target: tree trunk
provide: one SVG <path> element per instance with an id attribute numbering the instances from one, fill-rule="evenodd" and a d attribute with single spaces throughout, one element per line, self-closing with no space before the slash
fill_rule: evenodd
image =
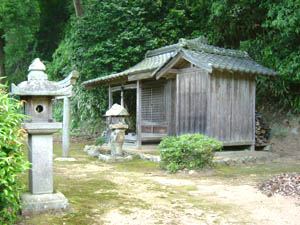
<path id="1" fill-rule="evenodd" d="M 1 83 L 5 83 L 5 79 L 2 77 L 5 77 L 5 55 L 4 51 L 5 43 L 5 39 L 2 37 L 4 33 L 1 29 L 0 31 L 0 81 Z"/>
<path id="2" fill-rule="evenodd" d="M 81 17 L 84 13 L 84 10 L 80 0 L 73 0 L 74 5 L 76 14 L 77 17 Z"/>

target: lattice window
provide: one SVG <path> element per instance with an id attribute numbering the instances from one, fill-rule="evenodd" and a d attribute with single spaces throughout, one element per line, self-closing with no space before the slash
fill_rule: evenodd
<path id="1" fill-rule="evenodd" d="M 166 112 L 165 101 L 164 86 L 155 86 L 157 87 L 142 88 L 142 94 L 141 98 L 142 104 L 142 120 L 152 122 L 161 122 L 166 120 Z"/>

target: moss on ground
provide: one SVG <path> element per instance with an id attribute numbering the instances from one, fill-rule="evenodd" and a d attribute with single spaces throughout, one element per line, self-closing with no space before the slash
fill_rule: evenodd
<path id="1" fill-rule="evenodd" d="M 152 162 L 145 160 L 138 159 L 134 159 L 134 160 L 128 162 L 118 163 L 114 163 L 112 164 L 117 170 L 125 172 L 133 172 L 146 173 L 159 172 L 161 171 L 159 167 L 158 163 Z"/>
<path id="2" fill-rule="evenodd" d="M 271 175 L 283 172 L 300 172 L 300 168 L 299 163 L 286 163 L 278 162 L 227 167 L 217 167 L 213 173 L 197 174 L 192 176 L 185 174 L 168 174 L 161 170 L 157 163 L 136 159 L 130 162 L 107 164 L 100 162 L 89 156 L 83 151 L 84 146 L 90 142 L 71 143 L 70 157 L 76 158 L 77 162 L 60 162 L 54 161 L 54 175 L 55 189 L 60 191 L 69 199 L 70 207 L 69 211 L 53 214 L 39 215 L 32 217 L 22 217 L 19 224 L 34 224 L 32 225 L 57 224 L 75 225 L 80 224 L 103 224 L 102 219 L 107 212 L 116 209 L 123 214 L 130 214 L 134 213 L 136 209 L 150 209 L 157 199 L 172 206 L 170 210 L 184 211 L 186 203 L 192 205 L 191 208 L 199 209 L 208 212 L 216 212 L 221 216 L 232 215 L 240 211 L 235 206 L 222 204 L 213 200 L 209 200 L 206 196 L 196 196 L 189 193 L 197 190 L 197 185 L 163 185 L 151 179 L 145 179 L 145 177 L 159 176 L 168 179 L 187 179 L 193 181 L 201 181 L 202 178 L 212 182 L 220 181 L 223 182 L 231 182 L 232 178 L 244 183 L 246 179 L 254 182 L 261 180 Z M 155 194 L 153 202 L 139 197 L 137 194 L 140 186 L 143 186 L 142 192 Z M 56 157 L 61 157 L 61 143 L 55 143 L 54 150 Z M 18 181 L 28 186 L 28 174 L 23 173 Z M 124 180 L 119 182 L 114 178 L 117 176 L 123 176 Z M 243 224 L 242 220 L 239 224 Z"/>
<path id="3" fill-rule="evenodd" d="M 287 163 L 279 162 L 270 162 L 262 164 L 238 165 L 229 167 L 218 167 L 215 169 L 219 172 L 214 176 L 221 178 L 233 178 L 246 179 L 254 181 L 260 181 L 265 179 L 275 174 L 283 173 L 296 172 L 300 172 L 300 164 L 295 163 L 291 163 L 285 162 Z"/>

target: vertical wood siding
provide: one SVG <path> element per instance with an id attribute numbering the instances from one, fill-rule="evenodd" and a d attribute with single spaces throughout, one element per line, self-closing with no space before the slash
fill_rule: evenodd
<path id="1" fill-rule="evenodd" d="M 210 135 L 224 142 L 254 142 L 255 136 L 254 137 L 255 99 L 255 80 L 254 76 L 215 72 L 210 77 L 210 100 L 209 98 L 210 105 L 209 109 L 210 113 L 211 128 L 209 134 Z"/>
<path id="2" fill-rule="evenodd" d="M 207 120 L 207 92 L 208 74 L 203 71 L 199 70 L 200 71 L 186 73 L 182 73 L 177 76 L 177 99 L 177 134 L 180 135 L 187 133 L 201 133 L 206 134 Z"/>
<path id="3" fill-rule="evenodd" d="M 254 142 L 255 136 L 254 132 L 255 124 L 255 80 L 254 76 L 236 74 L 220 72 L 208 73 L 199 69 L 200 71 L 183 73 L 177 75 L 177 101 L 176 108 L 177 112 L 176 121 L 177 134 L 180 135 L 187 133 L 201 133 L 215 138 L 226 143 L 241 142 Z"/>
<path id="4" fill-rule="evenodd" d="M 168 126 L 168 135 L 171 136 L 175 136 L 176 134 L 176 92 L 176 79 L 169 79 L 166 84 L 165 88 L 166 92 L 166 115 Z"/>

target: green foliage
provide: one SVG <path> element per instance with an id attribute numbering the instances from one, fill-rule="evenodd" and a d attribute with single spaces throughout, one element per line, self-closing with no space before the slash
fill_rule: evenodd
<path id="1" fill-rule="evenodd" d="M 181 38 L 193 38 L 204 34 L 211 44 L 215 44 L 219 46 L 244 50 L 248 51 L 254 60 L 278 71 L 280 75 L 279 79 L 258 78 L 258 96 L 278 96 L 285 105 L 290 105 L 295 108 L 300 107 L 300 97 L 292 96 L 289 91 L 291 83 L 299 81 L 299 35 L 299 6 L 295 0 L 241 1 L 236 0 L 232 1 L 225 0 L 207 1 L 190 0 L 162 1 L 139 0 L 131 1 L 103 0 L 88 0 L 84 1 L 85 14 L 79 19 L 74 16 L 71 19 L 71 27 L 66 30 L 65 38 L 53 56 L 53 60 L 49 66 L 49 72 L 53 79 L 61 79 L 73 69 L 80 71 L 80 78 L 79 82 L 124 70 L 142 60 L 146 51 L 152 49 L 175 43 Z M 84 90 L 80 87 L 75 89 L 77 98 L 73 101 L 79 119 L 98 118 L 107 110 L 107 89 L 101 87 L 91 91 Z M 129 104 L 127 108 L 132 108 Z"/>
<path id="2" fill-rule="evenodd" d="M 39 22 L 40 26 L 38 33 L 36 35 L 36 50 L 39 58 L 43 59 L 43 61 L 52 61 L 52 54 L 54 53 L 63 37 L 64 31 L 67 27 L 71 12 L 75 10 L 70 6 L 74 6 L 73 5 L 72 1 L 66 0 L 38 0 L 39 4 L 40 11 L 41 13 Z"/>
<path id="3" fill-rule="evenodd" d="M 254 59 L 266 66 L 272 68 L 278 72 L 279 76 L 277 79 L 272 79 L 264 77 L 257 78 L 258 84 L 257 92 L 259 97 L 276 96 L 280 101 L 281 105 L 291 107 L 295 112 L 300 112 L 300 96 L 295 94 L 293 87 L 299 88 L 300 78 L 300 41 L 299 37 L 300 27 L 300 6 L 299 1 L 295 0 L 269 1 L 261 2 L 260 7 L 265 8 L 264 19 L 259 25 L 260 25 L 262 31 L 260 33 L 256 33 L 256 38 L 251 40 L 244 41 L 241 45 L 242 48 L 250 53 Z"/>
<path id="4" fill-rule="evenodd" d="M 166 169 L 170 172 L 173 173 L 181 169 L 188 168 L 202 168 L 208 166 L 212 166 L 212 162 L 214 155 L 214 151 L 222 149 L 223 144 L 213 138 L 208 137 L 200 134 L 187 134 L 181 136 L 164 138 L 159 145 L 159 149 L 161 157 L 161 167 Z"/>
<path id="5" fill-rule="evenodd" d="M 25 73 L 28 67 L 28 63 L 32 60 L 34 52 L 34 46 L 35 34 L 39 28 L 39 15 L 40 13 L 38 0 L 25 0 L 21 1 L 17 0 L 0 0 L 0 38 L 4 38 L 5 42 L 4 51 L 5 49 L 5 61 L 7 72 L 7 74 L 13 74 L 13 76 L 7 76 L 9 81 L 21 80 Z"/>
<path id="6" fill-rule="evenodd" d="M 20 208 L 19 203 L 21 187 L 16 180 L 18 174 L 25 171 L 28 167 L 28 163 L 23 160 L 23 145 L 21 141 L 24 131 L 20 128 L 20 124 L 23 118 L 23 115 L 19 114 L 18 111 L 22 104 L 8 97 L 8 94 L 4 90 L 4 86 L 0 85 L 0 224 L 11 224 L 15 221 Z"/>
<path id="7" fill-rule="evenodd" d="M 300 4 L 295 0 L 240 1 L 236 0 L 231 1 L 225 0 L 206 1 L 190 0 L 163 1 L 137 0 L 132 1 L 118 0 L 86 0 L 83 1 L 85 13 L 80 19 L 73 16 L 70 21 L 70 27 L 67 27 L 64 40 L 60 44 L 54 55 L 49 68 L 49 73 L 53 79 L 61 79 L 73 69 L 80 71 L 80 78 L 79 82 L 124 70 L 142 60 L 146 51 L 152 49 L 175 43 L 181 38 L 193 38 L 204 34 L 210 43 L 223 47 L 245 50 L 249 52 L 252 58 L 262 64 L 277 71 L 280 77 L 274 78 L 258 77 L 258 98 L 271 96 L 279 98 L 283 106 L 290 106 L 294 109 L 300 111 L 300 97 L 291 93 L 292 85 L 299 83 L 300 71 L 299 65 L 300 43 L 299 35 L 300 19 Z M 84 90 L 79 86 L 76 90 L 76 98 L 72 103 L 76 108 L 77 118 L 82 120 L 99 118 L 107 108 L 107 88 L 97 88 L 91 91 Z M 127 108 L 132 108 L 129 104 Z"/>
<path id="8" fill-rule="evenodd" d="M 49 67 L 48 73 L 55 79 L 61 79 L 73 69 L 77 69 L 80 73 L 80 77 L 79 82 L 101 76 L 124 70 L 140 61 L 147 50 L 152 49 L 177 42 L 180 37 L 187 37 L 198 36 L 199 32 L 192 35 L 193 31 L 202 24 L 201 20 L 196 12 L 192 13 L 190 8 L 186 5 L 186 1 L 181 0 L 175 5 L 171 2 L 167 2 L 144 0 L 130 1 L 106 0 L 99 2 L 99 0 L 84 1 L 85 14 L 79 19 L 73 16 L 71 20 L 71 29 L 67 30 L 65 38 L 53 56 L 53 60 Z M 107 88 L 97 88 L 93 90 L 83 90 L 81 86 L 77 86 L 75 91 L 77 96 L 73 101 L 74 111 L 73 115 L 79 120 L 95 119 L 101 117 L 107 109 Z M 132 108 L 131 101 L 126 102 L 128 108 Z"/>
<path id="9" fill-rule="evenodd" d="M 53 118 L 58 122 L 63 122 L 63 107 L 64 101 L 62 100 L 55 100 L 53 106 Z"/>
<path id="10" fill-rule="evenodd" d="M 99 146 L 103 145 L 106 141 L 104 137 L 101 136 L 99 137 L 95 140 L 95 145 Z"/>

